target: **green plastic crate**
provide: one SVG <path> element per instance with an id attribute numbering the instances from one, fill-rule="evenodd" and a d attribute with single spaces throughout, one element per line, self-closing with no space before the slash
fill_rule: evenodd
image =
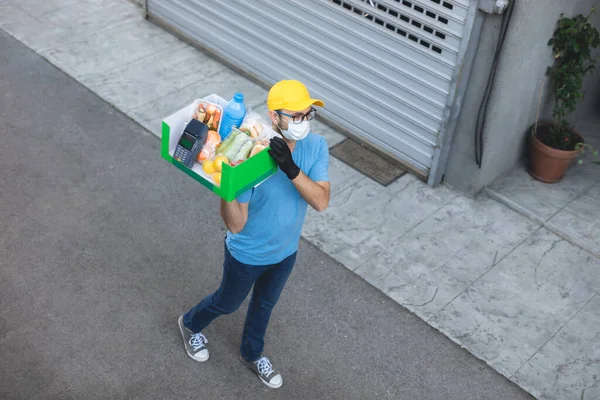
<path id="1" fill-rule="evenodd" d="M 221 185 L 217 186 L 202 169 L 201 165 L 197 162 L 191 169 L 172 158 L 181 134 L 201 101 L 209 101 L 225 107 L 227 101 L 216 95 L 210 95 L 191 104 L 164 119 L 162 123 L 161 156 L 192 178 L 200 183 L 228 202 L 234 200 L 242 194 L 261 183 L 275 173 L 279 167 L 268 153 L 269 147 L 235 167 L 224 164 L 222 170 Z"/>

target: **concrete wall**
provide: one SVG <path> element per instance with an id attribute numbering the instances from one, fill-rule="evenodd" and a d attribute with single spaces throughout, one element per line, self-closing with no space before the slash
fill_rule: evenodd
<path id="1" fill-rule="evenodd" d="M 535 119 L 539 91 L 547 68 L 553 61 L 550 48 L 547 43 L 554 30 L 561 13 L 571 16 L 581 13 L 587 13 L 596 0 L 516 0 L 515 8 L 499 61 L 493 92 L 489 102 L 486 125 L 484 132 L 484 154 L 481 170 L 476 165 L 474 147 L 475 124 L 487 81 L 498 39 L 502 16 L 486 14 L 474 67 L 453 141 L 445 177 L 447 183 L 469 194 L 474 194 L 497 178 L 521 163 L 524 155 L 526 132 Z M 594 110 L 598 110 L 598 99 L 600 91 L 600 65 L 598 70 L 586 79 L 587 95 L 571 118 L 573 122 L 585 117 Z M 542 116 L 550 116 L 552 104 L 549 97 L 550 88 L 547 81 L 543 101 Z M 595 17 L 596 26 L 600 26 L 600 18 L 597 13 Z"/>

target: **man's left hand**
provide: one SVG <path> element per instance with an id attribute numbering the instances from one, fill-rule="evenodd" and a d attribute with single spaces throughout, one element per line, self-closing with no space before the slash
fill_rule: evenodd
<path id="1" fill-rule="evenodd" d="M 292 158 L 291 150 L 287 144 L 284 140 L 278 137 L 273 137 L 270 142 L 270 148 L 269 153 L 277 163 L 279 167 L 287 176 L 291 180 L 295 179 L 300 173 L 300 169 L 295 163 Z"/>

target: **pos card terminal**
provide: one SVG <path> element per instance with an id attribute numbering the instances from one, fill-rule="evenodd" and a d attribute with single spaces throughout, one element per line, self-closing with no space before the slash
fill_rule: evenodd
<path id="1" fill-rule="evenodd" d="M 174 153 L 174 159 L 185 165 L 191 169 L 196 161 L 198 155 L 206 141 L 208 133 L 208 126 L 193 118 L 188 124 L 180 138 Z"/>

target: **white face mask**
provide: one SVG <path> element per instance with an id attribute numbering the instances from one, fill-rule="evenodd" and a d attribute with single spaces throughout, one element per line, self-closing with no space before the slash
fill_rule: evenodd
<path id="1" fill-rule="evenodd" d="M 288 122 L 288 129 L 286 130 L 280 128 L 282 134 L 286 139 L 298 141 L 303 139 L 307 136 L 310 131 L 310 121 L 306 120 L 300 123 L 296 124 L 291 121 Z"/>

